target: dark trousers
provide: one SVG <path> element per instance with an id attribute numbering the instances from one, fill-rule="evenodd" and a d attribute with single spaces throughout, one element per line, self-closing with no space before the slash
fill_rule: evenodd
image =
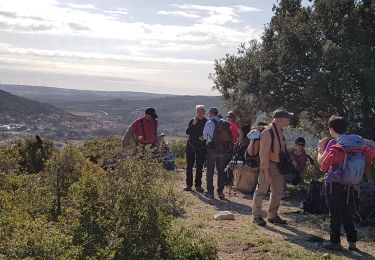
<path id="1" fill-rule="evenodd" d="M 357 242 L 357 234 L 356 230 L 354 226 L 353 216 L 354 210 L 354 191 L 353 187 L 348 188 L 343 185 L 336 183 L 326 183 L 326 192 L 327 202 L 330 214 L 330 239 L 331 243 L 336 244 L 340 243 L 340 232 L 341 224 L 343 224 L 346 234 L 348 242 Z"/>
<path id="2" fill-rule="evenodd" d="M 186 159 L 187 163 L 186 174 L 186 186 L 191 187 L 192 187 L 193 183 L 193 169 L 195 163 L 196 168 L 195 183 L 195 187 L 201 187 L 202 183 L 202 178 L 203 166 L 205 161 L 206 153 L 206 149 L 196 151 L 188 146 L 186 150 Z"/>
<path id="3" fill-rule="evenodd" d="M 225 168 L 227 161 L 227 155 L 223 153 L 218 152 L 211 148 L 208 149 L 207 158 L 207 172 L 206 176 L 207 180 L 207 192 L 213 194 L 214 192 L 213 179 L 215 167 L 215 165 L 218 173 L 217 190 L 218 193 L 222 193 L 224 189 L 225 173 Z"/>

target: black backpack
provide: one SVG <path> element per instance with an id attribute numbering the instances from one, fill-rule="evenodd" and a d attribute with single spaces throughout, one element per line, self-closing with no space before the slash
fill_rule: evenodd
<path id="1" fill-rule="evenodd" d="M 249 144 L 247 149 L 245 152 L 245 161 L 248 166 L 252 168 L 258 168 L 260 163 L 259 153 L 260 145 L 260 138 L 250 138 L 249 140 Z M 272 153 L 274 149 L 274 138 L 275 140 L 274 133 L 272 129 L 273 128 L 269 128 L 271 137 L 271 149 Z M 265 127 L 262 128 L 257 130 L 260 131 L 260 134 L 267 128 Z M 249 154 L 249 151 L 251 151 L 251 154 Z"/>
<path id="2" fill-rule="evenodd" d="M 324 187 L 323 183 L 315 180 L 312 180 L 309 185 L 305 196 L 305 200 L 303 202 L 303 207 L 304 213 L 307 212 L 317 214 L 322 214 L 328 212 L 328 209 L 326 205 L 325 198 L 325 194 Z"/>

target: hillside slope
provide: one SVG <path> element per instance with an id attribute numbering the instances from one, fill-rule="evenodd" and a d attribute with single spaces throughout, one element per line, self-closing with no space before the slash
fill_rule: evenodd
<path id="1" fill-rule="evenodd" d="M 0 114 L 9 116 L 14 117 L 19 117 L 31 115 L 35 115 L 42 114 L 46 115 L 53 114 L 68 114 L 62 110 L 61 110 L 50 104 L 42 103 L 22 97 L 14 95 L 8 92 L 0 90 Z"/>

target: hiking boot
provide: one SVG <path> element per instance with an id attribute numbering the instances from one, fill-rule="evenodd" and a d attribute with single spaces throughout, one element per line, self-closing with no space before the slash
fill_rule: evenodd
<path id="1" fill-rule="evenodd" d="M 195 187 L 195 190 L 200 193 L 203 193 L 204 191 L 204 189 L 202 187 L 198 186 L 199 187 Z"/>
<path id="2" fill-rule="evenodd" d="M 277 217 L 269 218 L 268 217 L 268 222 L 269 222 L 273 224 L 287 224 L 287 222 L 279 217 L 280 216 L 275 216 Z"/>
<path id="3" fill-rule="evenodd" d="M 223 192 L 222 192 L 218 193 L 219 200 L 220 199 L 222 200 L 225 199 L 225 196 Z"/>
<path id="4" fill-rule="evenodd" d="M 206 192 L 204 193 L 206 197 L 210 198 L 214 198 L 214 194 L 209 192 Z"/>
<path id="5" fill-rule="evenodd" d="M 253 222 L 253 223 L 258 225 L 259 226 L 266 226 L 266 221 L 261 217 L 254 217 Z"/>
<path id="6" fill-rule="evenodd" d="M 348 250 L 350 250 L 355 251 L 359 249 L 356 247 L 356 242 L 349 242 L 348 245 L 349 243 Z"/>
<path id="7" fill-rule="evenodd" d="M 340 243 L 334 244 L 330 242 L 322 246 L 326 249 L 334 251 L 343 251 L 343 248 Z"/>
<path id="8" fill-rule="evenodd" d="M 187 191 L 192 191 L 192 188 L 189 186 L 187 186 L 182 190 Z"/>

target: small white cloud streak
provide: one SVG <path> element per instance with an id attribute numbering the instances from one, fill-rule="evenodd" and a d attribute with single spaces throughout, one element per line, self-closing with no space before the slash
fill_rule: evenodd
<path id="1" fill-rule="evenodd" d="M 182 17 L 187 18 L 200 18 L 200 16 L 196 14 L 188 12 L 180 11 L 159 11 L 158 14 L 165 15 L 169 15 Z"/>
<path id="2" fill-rule="evenodd" d="M 80 4 L 68 3 L 64 3 L 63 5 L 73 9 L 85 9 L 92 10 L 97 8 L 94 5 L 90 4 Z"/>

